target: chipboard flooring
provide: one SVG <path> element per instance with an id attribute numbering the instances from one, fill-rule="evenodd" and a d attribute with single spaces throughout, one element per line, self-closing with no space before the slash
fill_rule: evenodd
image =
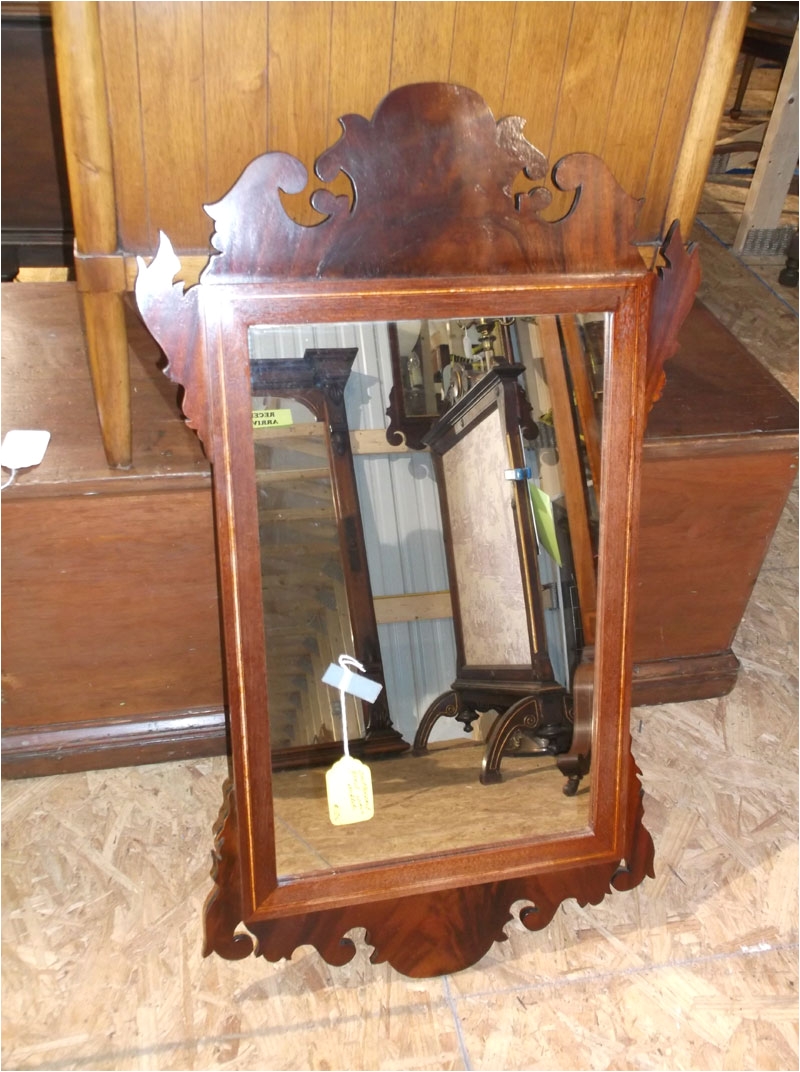
<path id="1" fill-rule="evenodd" d="M 508 940 L 493 947 L 478 965 L 455 976 L 419 981 L 406 980 L 386 965 L 371 966 L 362 933 L 353 962 L 332 969 L 309 947 L 277 966 L 253 958 L 235 963 L 201 956 L 200 914 L 209 886 L 211 828 L 218 811 L 226 761 L 211 759 L 8 782 L 3 785 L 2 966 L 2 1064 L 5 1069 L 274 1069 L 278 1070 L 547 1069 L 795 1069 L 798 1065 L 797 1006 L 797 788 L 797 494 L 795 489 L 781 520 L 734 645 L 743 668 L 733 693 L 724 698 L 633 711 L 633 748 L 642 773 L 646 825 L 654 837 L 656 878 L 587 909 L 567 901 L 546 931 L 530 935 L 516 920 L 507 927 Z M 780 261 L 748 263 L 730 254 L 731 218 L 745 196 L 739 186 L 716 182 L 708 186 L 695 232 L 703 261 L 702 298 L 789 389 L 797 392 L 797 292 L 777 286 Z M 746 105 L 769 95 L 769 73 L 757 72 Z M 786 202 L 797 223 L 797 202 Z"/>

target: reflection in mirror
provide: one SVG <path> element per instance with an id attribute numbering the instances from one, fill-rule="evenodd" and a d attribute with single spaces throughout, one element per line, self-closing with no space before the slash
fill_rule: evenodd
<path id="1" fill-rule="evenodd" d="M 514 358 L 508 327 L 514 322 L 511 318 L 481 318 L 465 320 L 450 320 L 404 321 L 388 324 L 394 381 L 401 387 L 404 414 L 415 417 L 437 417 L 460 397 L 469 386 L 498 362 L 508 362 Z"/>
<path id="2" fill-rule="evenodd" d="M 367 822 L 336 828 L 328 819 L 324 770 L 341 752 L 342 722 L 337 694 L 319 681 L 328 663 L 344 652 L 357 655 L 358 612 L 348 591 L 338 498 L 331 480 L 330 422 L 290 391 L 259 389 L 259 373 L 253 372 L 253 415 L 266 638 L 278 874 L 283 877 L 510 841 L 520 836 L 519 816 L 525 814 L 525 837 L 553 838 L 590 827 L 591 776 L 586 773 L 591 723 L 599 464 L 607 319 L 601 314 L 583 317 L 491 318 L 250 329 L 251 366 L 279 368 L 310 354 L 348 350 L 353 369 L 342 380 L 372 597 L 379 610 L 378 633 L 391 722 L 416 753 L 396 749 L 371 764 L 376 816 Z M 432 453 L 394 452 L 374 431 L 383 431 L 386 399 L 400 387 L 408 413 L 428 418 Z M 564 794 L 565 755 L 573 741 L 576 681 L 583 711 L 581 763 L 569 796 Z M 347 729 L 350 740 L 369 739 L 369 726 L 359 703 L 348 698 Z M 454 619 L 442 618 L 441 590 L 449 587 Z"/>
<path id="3" fill-rule="evenodd" d="M 253 414 L 265 631 L 267 646 L 268 693 L 272 750 L 323 744 L 342 738 L 339 697 L 320 682 L 326 667 L 342 653 L 355 654 L 331 486 L 325 430 L 308 407 L 293 399 L 266 395 L 253 398 Z M 362 737 L 364 730 L 361 714 L 354 702 L 347 702 L 348 736 Z"/>
<path id="4" fill-rule="evenodd" d="M 271 755 L 273 768 L 300 766 L 337 759 L 345 727 L 360 751 L 371 754 L 406 750 L 409 746 L 391 724 L 384 695 L 371 704 L 348 701 L 342 713 L 339 700 L 320 680 L 327 667 L 343 653 L 355 658 L 374 679 L 383 685 L 376 620 L 368 574 L 344 396 L 358 346 L 307 346 L 294 332 L 263 327 L 249 331 L 251 403 L 258 504 L 260 565 L 266 650 Z"/>

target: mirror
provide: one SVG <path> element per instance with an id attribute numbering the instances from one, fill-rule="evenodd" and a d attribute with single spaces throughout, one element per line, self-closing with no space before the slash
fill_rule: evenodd
<path id="1" fill-rule="evenodd" d="M 417 351 L 426 382 L 433 382 L 430 345 L 418 345 L 450 329 L 446 321 L 250 327 L 248 331 L 273 777 L 277 870 L 280 878 L 515 839 L 519 833 L 508 817 L 523 813 L 540 836 L 563 835 L 589 827 L 590 778 L 565 799 L 556 756 L 568 751 L 572 740 L 573 678 L 585 646 L 568 519 L 588 535 L 589 513 L 596 537 L 597 507 L 583 424 L 566 383 L 582 377 L 590 386 L 593 430 L 602 398 L 604 314 L 563 320 L 574 329 L 572 364 L 567 363 L 566 330 L 554 317 L 475 318 L 462 322 L 465 338 L 478 325 L 470 367 L 451 342 L 446 351 L 466 370 L 460 391 L 446 391 L 439 410 L 447 413 L 496 366 L 515 365 L 513 434 L 531 475 L 521 498 L 533 544 L 535 591 L 528 591 L 514 553 L 517 540 L 509 481 L 491 478 L 512 465 L 498 407 L 489 415 L 478 439 L 468 437 L 444 457 L 448 510 L 465 514 L 460 524 L 452 515 L 446 523 L 454 553 L 449 576 L 442 578 L 441 563 L 446 558 L 441 520 L 419 511 L 419 484 L 427 482 L 427 506 L 438 497 L 431 455 L 399 454 L 387 492 L 385 440 L 365 445 L 361 434 L 384 430 L 382 399 L 396 381 L 396 341 L 402 337 Z M 383 602 L 411 597 L 409 615 L 426 597 L 401 570 L 390 585 L 385 557 L 402 554 L 407 541 L 432 584 L 457 586 L 460 614 L 456 629 L 463 654 L 444 670 L 429 659 L 431 642 L 400 618 L 379 628 L 381 652 L 389 711 L 405 741 L 414 741 L 414 756 L 398 748 L 371 769 L 376 817 L 366 826 L 339 828 L 329 821 L 324 768 L 341 754 L 342 725 L 338 694 L 321 682 L 323 671 L 342 652 L 355 655 L 346 580 L 353 553 L 339 541 L 326 422 L 296 398 L 271 393 L 270 388 L 305 392 L 338 364 L 346 412 L 337 419 L 352 432 L 370 582 Z M 528 679 L 553 698 L 551 724 L 532 729 L 522 721 L 507 732 L 497 751 L 496 790 L 474 793 L 475 783 L 485 779 L 487 739 L 504 699 L 520 700 Z M 513 665 L 510 696 L 477 696 L 476 707 L 444 719 L 433 698 L 447 691 L 466 666 L 493 666 L 491 686 Z M 353 753 L 363 755 L 369 715 L 353 697 L 346 697 L 348 738 Z M 579 501 L 565 504 L 565 467 L 577 482 Z M 453 647 L 452 621 L 440 618 L 429 623 Z M 503 345 L 489 349 L 486 325 L 503 328 Z M 468 798 L 470 821 L 457 828 L 448 818 L 462 808 Z M 528 622 L 544 633 L 532 653 Z M 566 396 L 566 415 L 552 402 L 559 390 Z M 594 551 L 588 550 L 592 596 L 594 600 Z M 491 523 L 478 528 L 471 521 L 491 511 Z M 599 344 L 596 355 L 586 343 L 590 333 Z M 468 497 L 456 508 L 457 487 Z"/>
<path id="2" fill-rule="evenodd" d="M 251 415 L 257 500 L 262 596 L 265 633 L 272 764 L 277 769 L 337 758 L 343 729 L 340 702 L 321 681 L 325 669 L 343 653 L 357 659 L 364 670 L 383 686 L 376 621 L 373 606 L 344 397 L 357 347 L 305 347 L 301 357 L 285 356 L 295 342 L 290 331 L 256 327 L 249 329 Z M 359 744 L 356 750 L 372 756 L 408 748 L 390 722 L 385 694 L 369 705 L 346 704 L 347 734 Z"/>
<path id="3" fill-rule="evenodd" d="M 165 235 L 151 265 L 140 262 L 136 293 L 141 314 L 169 357 L 168 375 L 185 387 L 184 412 L 212 459 L 230 712 L 232 774 L 216 831 L 214 885 L 205 912 L 206 950 L 234 959 L 256 952 L 275 961 L 310 942 L 333 965 L 353 957 L 352 928 L 365 928 L 373 957 L 417 977 L 454 971 L 475 962 L 502 934 L 514 903 L 528 928 L 545 927 L 565 896 L 596 904 L 611 888 L 628 889 L 652 871 L 652 843 L 644 828 L 638 780 L 629 745 L 631 582 L 652 279 L 634 246 L 636 206 L 597 157 L 574 153 L 549 172 L 542 154 L 524 140 L 519 118 L 496 120 L 478 95 L 461 87 L 428 83 L 394 90 L 370 118 L 346 116 L 340 141 L 316 160 L 315 176 L 327 182 L 344 170 L 354 188 L 353 202 L 316 189 L 310 199 L 325 220 L 312 228 L 295 223 L 283 211 L 280 192 L 299 193 L 309 178 L 301 163 L 279 152 L 253 160 L 231 191 L 207 210 L 215 223 L 214 252 L 196 287 L 172 282 L 180 266 Z M 344 750 L 343 727 L 355 753 L 368 761 L 374 785 L 375 817 L 335 829 L 322 810 L 319 789 L 329 758 Z M 384 687 L 377 701 L 341 712 L 315 681 L 324 661 L 347 647 Z M 404 393 L 427 450 L 417 450 L 383 419 L 392 391 Z M 571 210 L 557 221 L 542 214 L 554 190 L 574 193 Z M 291 633 L 299 650 L 281 647 Z"/>

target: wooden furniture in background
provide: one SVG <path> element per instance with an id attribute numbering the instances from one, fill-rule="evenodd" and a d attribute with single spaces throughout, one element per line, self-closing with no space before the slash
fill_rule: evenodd
<path id="1" fill-rule="evenodd" d="M 1 8 L 2 77 L 2 277 L 4 281 L 13 278 L 20 267 L 71 266 L 73 237 L 55 69 L 52 31 L 48 3 L 4 3 Z"/>
<path id="2" fill-rule="evenodd" d="M 2 415 L 4 427 L 48 428 L 53 435 L 44 461 L 3 492 L 3 773 L 33 774 L 131 764 L 225 751 L 224 699 L 209 465 L 180 415 L 174 392 L 159 370 L 160 352 L 134 312 L 128 308 L 126 327 L 132 348 L 131 375 L 138 467 L 125 472 L 108 470 L 97 427 L 75 284 L 5 283 L 2 287 Z"/>
<path id="3" fill-rule="evenodd" d="M 774 245 L 777 240 L 788 241 L 790 229 L 779 225 L 798 160 L 798 36 L 796 28 L 788 56 L 733 244 L 734 251 L 741 254 L 764 252 L 784 252 L 786 247 L 782 246 L 775 250 Z"/>
<path id="4" fill-rule="evenodd" d="M 785 68 L 798 22 L 798 8 L 796 2 L 759 2 L 752 4 L 740 48 L 744 58 L 740 77 L 734 102 L 729 113 L 734 120 L 740 117 L 744 98 L 756 59 L 760 58 L 774 62 Z"/>
<path id="5" fill-rule="evenodd" d="M 23 776 L 151 762 L 225 752 L 226 740 L 209 465 L 180 416 L 174 390 L 159 371 L 159 350 L 132 310 L 127 310 L 137 468 L 127 473 L 108 472 L 94 420 L 78 297 L 73 284 L 7 284 L 2 287 L 3 425 L 51 428 L 53 441 L 41 467 L 24 474 L 3 496 L 3 774 Z M 797 470 L 797 404 L 703 305 L 696 304 L 682 330 L 680 351 L 669 363 L 664 395 L 651 412 L 644 441 L 639 562 L 634 629 L 634 703 L 658 703 L 722 695 L 735 684 L 738 664 L 732 649 L 737 628 Z M 448 602 L 431 598 L 426 614 L 437 618 L 449 614 Z M 175 678 L 177 664 L 187 667 L 187 675 Z"/>
<path id="6" fill-rule="evenodd" d="M 130 405 L 122 294 L 134 276 L 133 254 L 153 254 L 160 229 L 170 234 L 180 255 L 199 254 L 195 266 L 205 261 L 210 227 L 200 205 L 222 196 L 251 158 L 277 145 L 309 165 L 338 134 L 337 116 L 371 111 L 375 101 L 396 86 L 417 81 L 451 81 L 478 90 L 496 115 L 528 115 L 526 134 L 553 162 L 570 151 L 601 153 L 633 197 L 644 198 L 639 237 L 658 246 L 668 224 L 678 217 L 687 236 L 695 214 L 749 7 L 747 2 L 691 3 L 275 3 L 75 2 L 53 4 L 57 66 L 77 248 L 77 276 L 84 303 L 90 361 L 107 458 L 114 467 L 131 464 Z M 319 219 L 299 194 L 286 199 L 300 220 Z M 346 193 L 341 177 L 332 188 Z"/>
<path id="7" fill-rule="evenodd" d="M 781 513 L 797 474 L 797 402 L 703 305 L 696 303 L 681 332 L 681 348 L 667 364 L 663 395 L 650 412 L 645 438 L 639 541 L 639 570 L 636 588 L 634 693 L 637 703 L 656 703 L 721 695 L 734 686 L 738 665 L 731 646 Z"/>

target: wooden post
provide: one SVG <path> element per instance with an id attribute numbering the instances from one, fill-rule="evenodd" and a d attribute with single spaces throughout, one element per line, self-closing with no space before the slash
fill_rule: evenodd
<path id="1" fill-rule="evenodd" d="M 744 252 L 748 239 L 755 231 L 768 231 L 777 228 L 798 157 L 798 39 L 796 31 L 750 187 L 733 247 L 736 253 Z"/>
<path id="2" fill-rule="evenodd" d="M 90 369 L 106 456 L 110 466 L 127 468 L 131 463 L 131 428 L 129 370 L 123 299 L 125 288 L 124 261 L 117 242 L 116 205 L 100 31 L 98 2 L 76 2 L 52 4 L 53 30 L 66 159 L 75 236 L 75 258 L 78 287 L 82 294 Z"/>
<path id="3" fill-rule="evenodd" d="M 682 234 L 688 237 L 694 222 L 714 148 L 718 125 L 738 55 L 751 4 L 726 1 L 719 4 L 709 31 L 705 56 L 695 88 L 691 111 L 684 133 L 667 208 L 663 220 L 664 233 L 675 219 L 679 219 Z"/>

